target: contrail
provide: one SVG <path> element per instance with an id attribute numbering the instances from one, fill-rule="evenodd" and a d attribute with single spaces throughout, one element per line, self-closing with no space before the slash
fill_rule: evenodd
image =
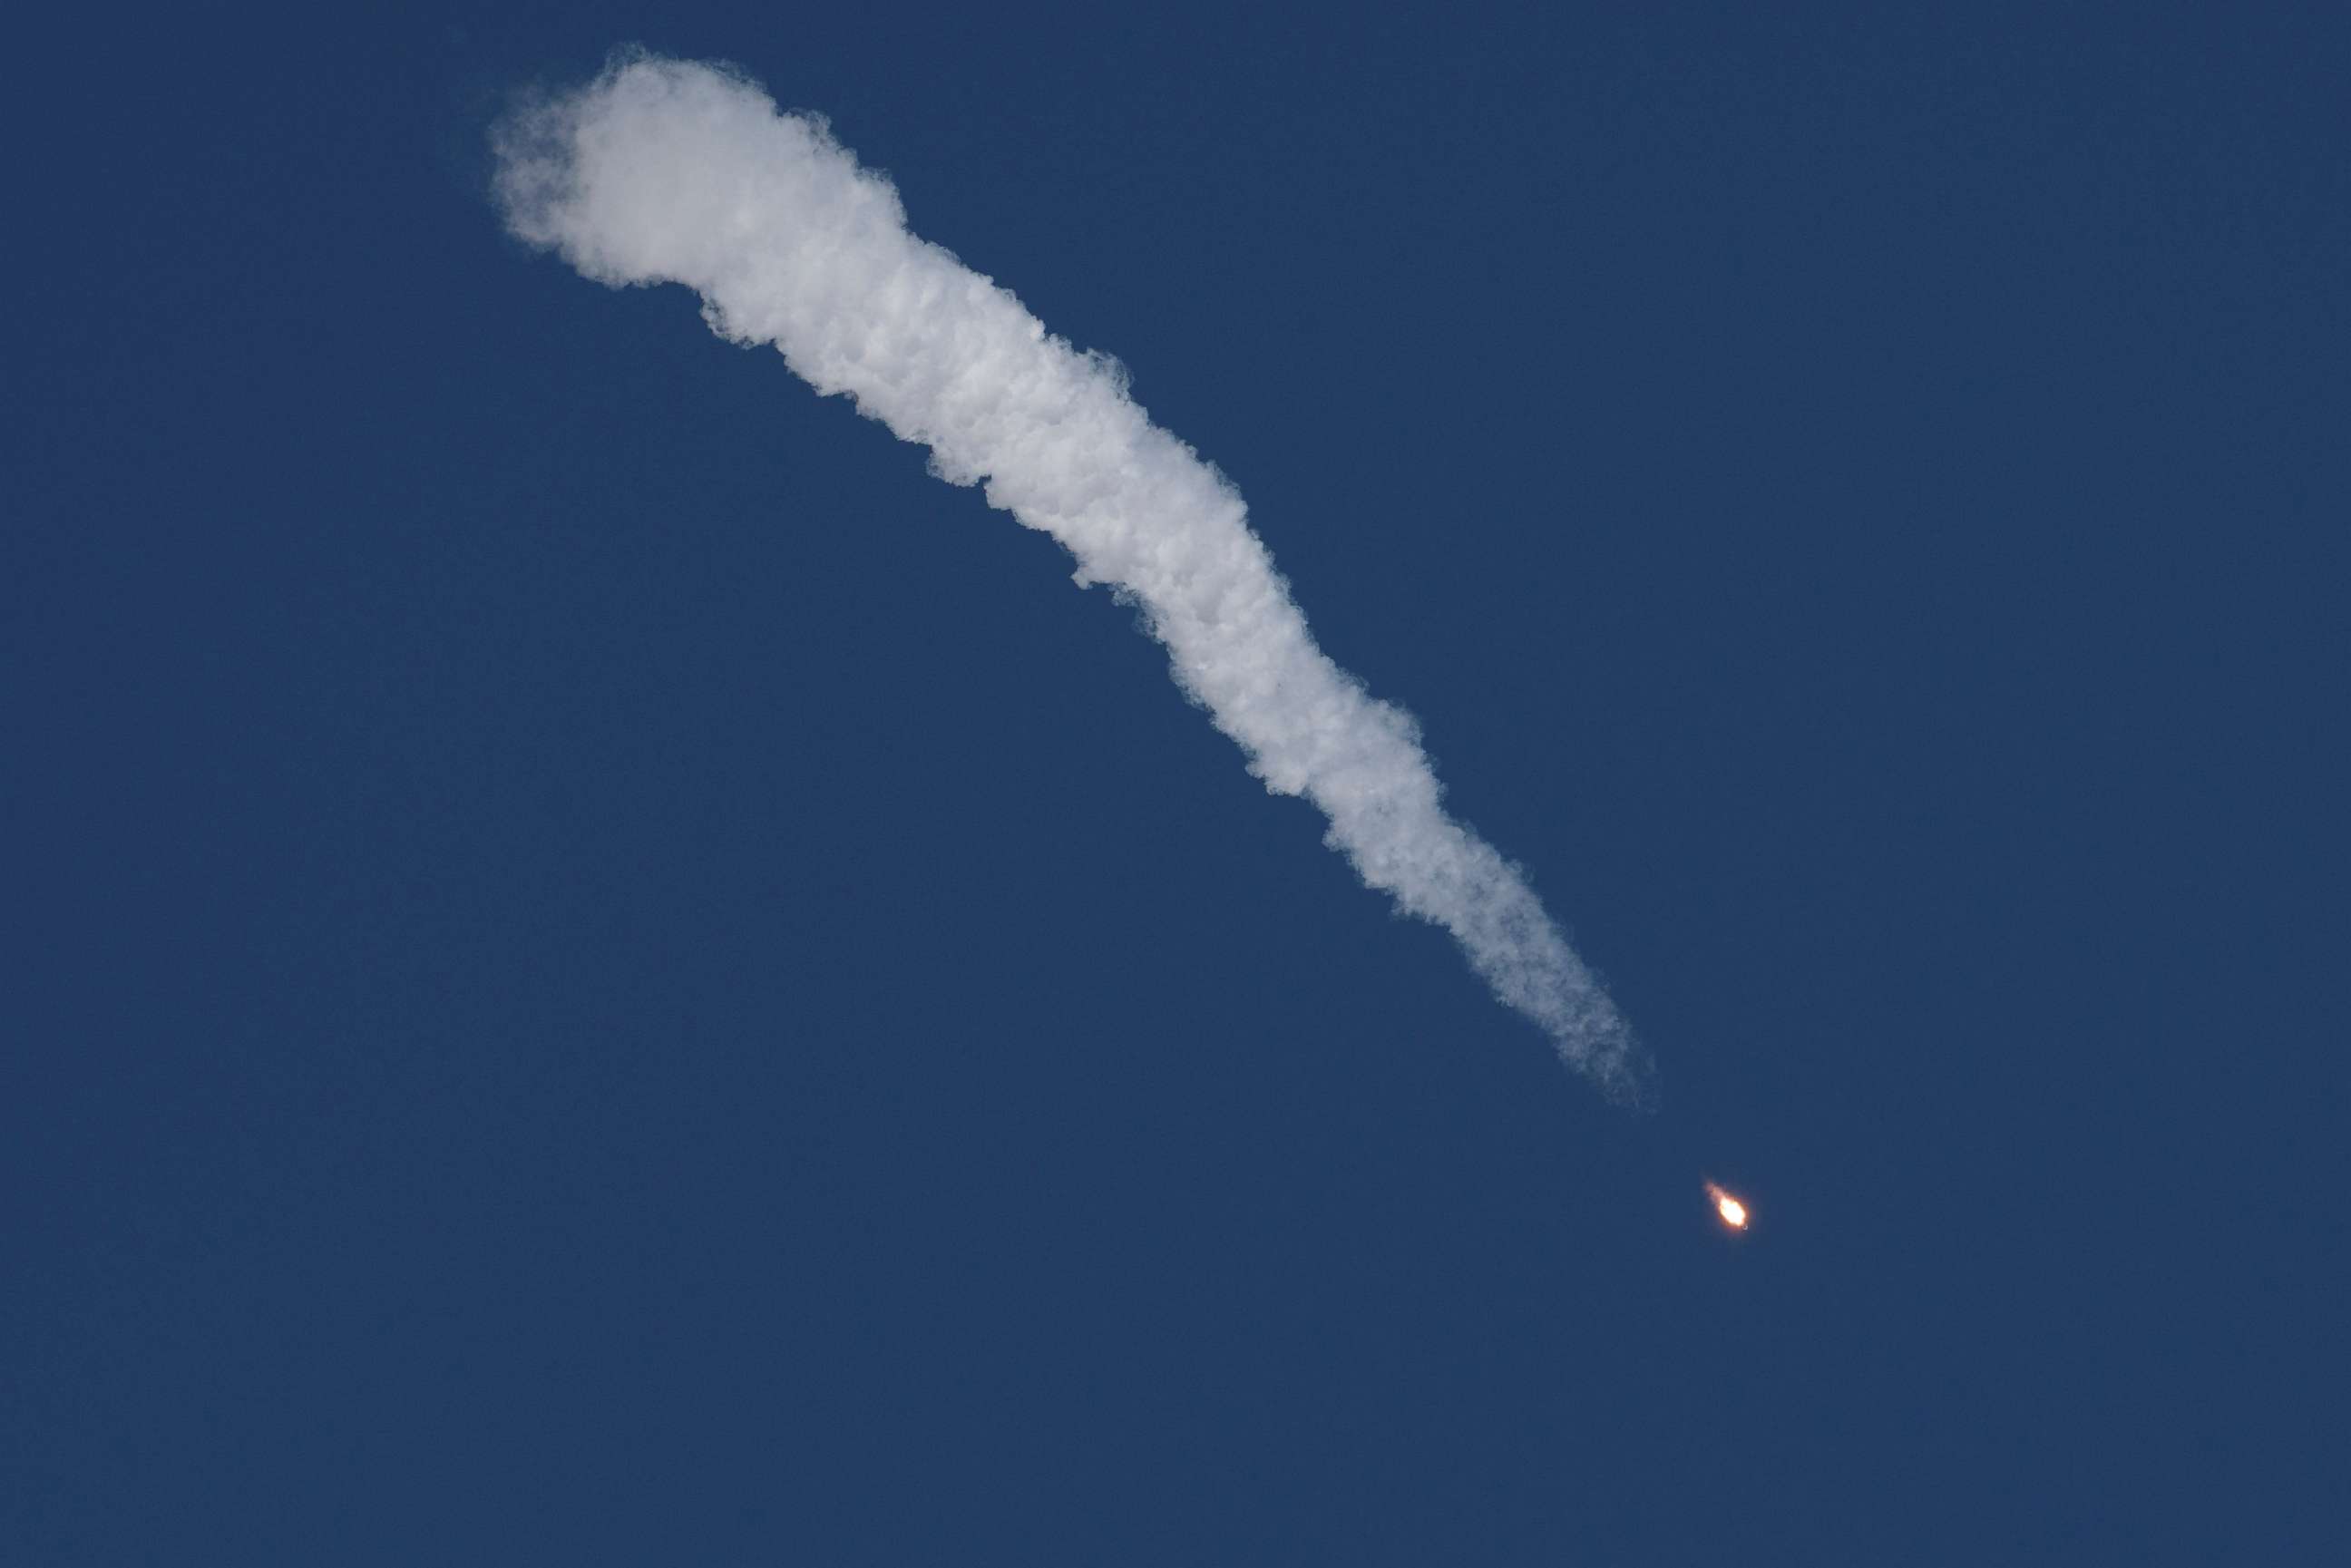
<path id="1" fill-rule="evenodd" d="M 1008 292 L 909 231 L 896 190 L 833 140 L 822 120 L 781 112 L 756 84 L 720 67 L 626 54 L 579 90 L 526 103 L 494 131 L 496 196 L 510 232 L 610 287 L 678 282 L 697 291 L 710 329 L 735 342 L 772 344 L 821 395 L 847 394 L 861 413 L 931 452 L 932 471 L 1057 539 L 1076 560 L 1079 584 L 1105 583 L 1139 606 L 1183 690 L 1241 750 L 1270 792 L 1307 796 L 1330 820 L 1326 841 L 1404 911 L 1448 929 L 1496 997 L 1541 1028 L 1562 1059 L 1621 1101 L 1642 1098 L 1647 1062 L 1625 1022 L 1513 865 L 1441 808 L 1441 790 L 1408 713 L 1374 698 L 1320 650 L 1231 484 L 1131 400 L 1120 365 L 1055 337 Z"/>

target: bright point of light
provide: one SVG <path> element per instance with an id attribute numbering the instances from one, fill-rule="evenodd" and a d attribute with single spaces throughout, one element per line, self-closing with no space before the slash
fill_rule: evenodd
<path id="1" fill-rule="evenodd" d="M 1725 1224 L 1733 1229 L 1743 1229 L 1748 1226 L 1749 1213 L 1746 1204 L 1709 1180 L 1706 1185 L 1706 1190 L 1713 1200 L 1719 1215 Z"/>

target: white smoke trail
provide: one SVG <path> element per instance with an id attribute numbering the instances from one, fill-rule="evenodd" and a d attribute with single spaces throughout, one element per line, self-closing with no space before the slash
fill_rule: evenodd
<path id="1" fill-rule="evenodd" d="M 1053 336 L 1009 293 L 909 231 L 894 188 L 831 139 L 822 120 L 780 113 L 757 85 L 721 68 L 630 54 L 579 91 L 527 104 L 496 131 L 496 193 L 510 231 L 611 287 L 679 282 L 699 292 L 712 330 L 740 343 L 772 343 L 820 394 L 848 394 L 862 413 L 930 451 L 933 471 L 1059 540 L 1077 560 L 1079 583 L 1104 582 L 1139 604 L 1181 687 L 1242 750 L 1270 792 L 1306 795 L 1330 818 L 1328 841 L 1405 911 L 1450 930 L 1496 997 L 1541 1027 L 1562 1059 L 1621 1100 L 1640 1098 L 1646 1064 L 1625 1023 L 1511 863 L 1442 810 L 1439 789 L 1409 714 L 1374 699 L 1321 652 L 1230 484 L 1130 399 L 1120 366 Z"/>

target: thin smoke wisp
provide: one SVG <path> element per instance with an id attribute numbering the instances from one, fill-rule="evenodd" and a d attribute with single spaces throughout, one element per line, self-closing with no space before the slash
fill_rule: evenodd
<path id="1" fill-rule="evenodd" d="M 1118 364 L 1056 338 L 1010 293 L 910 231 L 896 190 L 832 139 L 823 120 L 781 111 L 757 85 L 723 68 L 631 54 L 575 91 L 527 102 L 496 129 L 496 194 L 509 231 L 609 287 L 680 283 L 698 292 L 711 329 L 737 343 L 773 345 L 801 379 L 930 451 L 932 470 L 1058 540 L 1075 559 L 1079 584 L 1106 583 L 1133 601 L 1170 658 L 1174 680 L 1239 747 L 1270 792 L 1307 797 L 1329 818 L 1327 841 L 1402 910 L 1447 929 L 1497 998 L 1535 1022 L 1565 1061 L 1620 1101 L 1643 1097 L 1646 1061 L 1624 1019 L 1513 865 L 1442 808 L 1441 792 L 1410 715 L 1374 697 L 1321 651 L 1230 483 L 1133 402 Z"/>

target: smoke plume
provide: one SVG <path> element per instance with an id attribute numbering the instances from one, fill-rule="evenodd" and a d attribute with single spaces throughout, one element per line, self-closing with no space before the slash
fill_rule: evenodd
<path id="1" fill-rule="evenodd" d="M 1008 292 L 910 232 L 895 189 L 832 140 L 822 120 L 783 112 L 747 78 L 707 65 L 631 55 L 578 91 L 526 104 L 495 131 L 497 198 L 511 233 L 610 287 L 679 282 L 698 292 L 711 329 L 737 342 L 773 344 L 798 376 L 930 451 L 933 471 L 1057 539 L 1075 559 L 1079 584 L 1105 583 L 1133 601 L 1169 654 L 1175 681 L 1242 750 L 1270 792 L 1305 795 L 1329 817 L 1327 841 L 1403 910 L 1448 929 L 1496 997 L 1539 1025 L 1564 1061 L 1620 1099 L 1639 1099 L 1646 1064 L 1625 1023 L 1513 865 L 1441 808 L 1441 792 L 1409 714 L 1375 699 L 1319 649 L 1231 485 L 1129 398 L 1120 367 L 1052 335 Z"/>

